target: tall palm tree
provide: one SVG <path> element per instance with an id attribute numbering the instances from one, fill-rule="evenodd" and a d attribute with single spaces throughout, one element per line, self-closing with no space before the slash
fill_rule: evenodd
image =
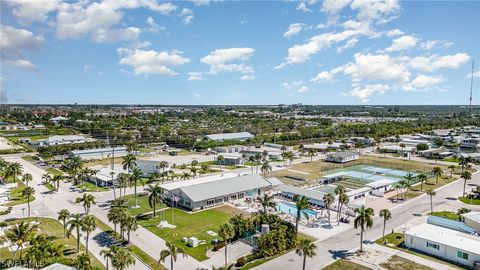
<path id="1" fill-rule="evenodd" d="M 266 176 L 266 174 L 272 171 L 272 168 L 268 160 L 265 160 L 262 162 L 261 171 L 264 175 L 265 178 Z"/>
<path id="2" fill-rule="evenodd" d="M 314 157 L 317 152 L 317 150 L 312 148 L 311 147 L 308 151 L 308 155 L 309 155 L 311 160 L 309 161 L 312 162 L 313 162 L 313 155 Z"/>
<path id="3" fill-rule="evenodd" d="M 60 182 L 63 178 L 63 176 L 59 174 L 55 175 L 51 178 L 51 180 L 56 186 L 56 190 L 59 191 L 59 186 Z"/>
<path id="4" fill-rule="evenodd" d="M 137 187 L 137 182 L 140 181 L 143 174 L 141 170 L 139 168 L 135 167 L 130 177 L 130 181 L 134 184 L 134 208 L 138 208 Z M 143 181 L 142 184 L 143 186 Z"/>
<path id="5" fill-rule="evenodd" d="M 29 184 L 28 183 L 33 180 L 33 178 L 31 174 L 29 173 L 27 173 L 23 175 L 22 180 L 26 185 L 28 187 Z"/>
<path id="6" fill-rule="evenodd" d="M 45 183 L 49 183 L 51 180 L 51 175 L 48 173 L 46 173 L 42 175 L 42 179 L 44 182 Z"/>
<path id="7" fill-rule="evenodd" d="M 342 203 L 340 201 L 340 195 L 347 193 L 345 187 L 342 185 L 340 184 L 336 186 L 335 190 L 335 194 L 338 196 L 339 200 L 338 205 L 337 216 L 338 224 L 340 219 Z"/>
<path id="8" fill-rule="evenodd" d="M 32 225 L 28 222 L 21 221 L 21 222 L 13 226 L 9 229 L 7 230 L 5 234 L 5 238 L 11 243 L 16 245 L 17 247 L 13 255 L 12 261 L 13 260 L 14 260 L 19 249 L 20 251 L 20 257 L 22 257 L 22 254 L 23 246 L 28 240 L 31 236 L 33 236 L 38 228 L 38 225 Z"/>
<path id="9" fill-rule="evenodd" d="M 306 239 L 304 238 L 296 242 L 296 244 L 295 253 L 300 256 L 303 256 L 303 260 L 302 269 L 305 270 L 306 264 L 306 258 L 308 257 L 312 257 L 316 255 L 316 246 L 310 239 Z"/>
<path id="10" fill-rule="evenodd" d="M 70 213 L 68 209 L 63 209 L 58 212 L 58 215 L 57 219 L 62 222 L 64 231 L 64 239 L 66 236 L 66 223 L 71 214 Z"/>
<path id="11" fill-rule="evenodd" d="M 106 269 L 108 270 L 109 268 L 109 260 L 111 261 L 113 258 L 116 252 L 119 248 L 118 246 L 113 245 L 108 249 L 107 249 L 100 251 L 100 256 L 104 256 L 103 257 L 106 261 Z"/>
<path id="12" fill-rule="evenodd" d="M 32 195 L 34 195 L 35 191 L 36 190 L 32 187 L 28 187 L 28 186 L 24 188 L 22 192 L 22 197 L 26 197 L 27 201 L 28 211 L 28 217 L 30 217 L 30 200 Z"/>
<path id="13" fill-rule="evenodd" d="M 90 233 L 93 232 L 96 228 L 96 221 L 95 217 L 91 215 L 86 215 L 88 216 L 83 217 L 82 225 L 81 226 L 81 230 L 86 233 L 86 243 L 85 247 L 86 249 L 85 254 L 88 254 L 89 245 L 89 241 Z"/>
<path id="14" fill-rule="evenodd" d="M 463 197 L 465 197 L 466 191 L 466 184 L 468 180 L 471 180 L 472 176 L 471 172 L 469 171 L 464 171 L 461 175 L 461 176 L 464 180 L 463 191 Z"/>
<path id="15" fill-rule="evenodd" d="M 303 210 L 308 208 L 309 204 L 308 203 L 308 198 L 305 196 L 297 196 L 296 199 L 295 204 L 297 212 L 296 215 L 296 230 L 298 233 L 298 226 L 301 216 L 301 214 Z"/>
<path id="16" fill-rule="evenodd" d="M 136 218 L 129 215 L 126 215 L 126 216 L 122 223 L 122 228 L 127 234 L 127 241 L 129 244 L 130 240 L 130 237 L 131 231 L 136 231 L 138 228 L 138 223 Z"/>
<path id="17" fill-rule="evenodd" d="M 187 172 L 183 172 L 182 176 L 181 177 L 182 180 L 188 180 L 190 178 L 190 174 Z"/>
<path id="18" fill-rule="evenodd" d="M 162 200 L 163 193 L 163 189 L 158 184 L 154 185 L 148 185 L 148 187 L 144 189 L 149 193 L 149 197 L 148 198 L 150 207 L 154 208 L 153 209 L 153 217 L 156 217 L 156 207 L 157 203 L 161 204 Z"/>
<path id="19" fill-rule="evenodd" d="M 129 153 L 127 155 L 122 158 L 122 165 L 124 170 L 127 170 L 128 173 L 130 173 L 132 168 L 137 165 L 136 161 L 136 157 L 133 154 Z"/>
<path id="20" fill-rule="evenodd" d="M 449 171 L 450 169 L 450 178 L 453 178 L 453 173 L 455 172 L 456 166 L 454 165 L 449 165 L 451 166 L 448 166 Z"/>
<path id="21" fill-rule="evenodd" d="M 358 215 L 357 216 L 354 221 L 354 228 L 356 229 L 360 227 L 361 232 L 360 233 L 360 252 L 363 252 L 363 235 L 365 230 L 372 227 L 373 225 L 373 221 L 374 211 L 371 207 L 366 208 L 363 204 L 360 208 L 356 208 L 354 212 Z"/>
<path id="22" fill-rule="evenodd" d="M 383 217 L 384 224 L 383 229 L 383 233 L 382 235 L 383 239 L 384 244 L 385 242 L 385 235 L 386 223 L 392 216 L 391 212 L 387 209 L 381 209 L 380 212 L 380 217 Z"/>
<path id="23" fill-rule="evenodd" d="M 128 248 L 121 247 L 116 250 L 113 257 L 111 261 L 113 268 L 117 270 L 127 270 L 130 265 L 134 265 L 136 261 L 135 258 L 132 253 Z"/>
<path id="24" fill-rule="evenodd" d="M 430 198 L 431 214 L 433 213 L 433 197 L 436 196 L 436 192 L 433 190 L 429 190 L 426 192 L 427 196 L 428 194 Z"/>
<path id="25" fill-rule="evenodd" d="M 349 196 L 345 193 L 339 195 L 338 200 L 339 205 L 340 205 L 337 219 L 338 219 L 337 224 L 338 226 L 340 221 L 341 215 L 342 206 L 348 204 L 349 202 Z"/>
<path id="26" fill-rule="evenodd" d="M 74 229 L 76 232 L 77 249 L 77 253 L 81 252 L 80 251 L 80 245 L 81 229 L 83 225 L 83 219 L 81 215 L 81 214 L 76 213 L 78 214 L 74 214 L 71 219 L 67 222 L 67 228 L 68 226 L 67 233 L 67 237 L 69 237 Z"/>
<path id="27" fill-rule="evenodd" d="M 255 158 L 254 156 L 250 156 L 249 159 L 249 160 L 251 167 L 251 171 L 253 175 L 253 172 L 254 174 L 253 169 L 255 165 Z"/>
<path id="28" fill-rule="evenodd" d="M 11 162 L 10 164 L 9 162 L 4 170 L 4 175 L 6 180 L 8 181 L 9 178 L 13 180 L 16 184 L 17 178 L 23 174 L 23 165 L 22 165 L 18 162 Z"/>
<path id="29" fill-rule="evenodd" d="M 160 253 L 160 258 L 158 262 L 159 265 L 161 261 L 162 262 L 165 262 L 166 258 L 170 255 L 170 270 L 174 270 L 174 264 L 177 260 L 177 256 L 180 254 L 184 257 L 188 257 L 187 253 L 182 249 L 175 246 L 169 242 L 167 241 L 166 243 L 167 249 L 162 250 Z"/>
<path id="30" fill-rule="evenodd" d="M 169 167 L 169 163 L 166 161 L 161 161 L 159 164 L 159 168 L 162 169 L 162 172 L 165 172 L 165 169 Z"/>
<path id="31" fill-rule="evenodd" d="M 327 211 L 329 226 L 331 227 L 330 209 L 330 206 L 334 203 L 335 199 L 334 195 L 330 193 L 328 193 L 324 195 L 323 200 L 325 207 Z"/>
<path id="32" fill-rule="evenodd" d="M 218 235 L 223 239 L 225 246 L 225 265 L 229 264 L 228 263 L 228 256 L 227 250 L 229 242 L 235 235 L 235 230 L 233 226 L 229 223 L 224 223 L 220 228 L 218 232 Z"/>
<path id="33" fill-rule="evenodd" d="M 127 214 L 126 213 L 126 209 L 117 207 L 115 207 L 110 209 L 107 215 L 108 220 L 114 224 L 114 232 L 117 233 L 117 226 L 124 218 Z"/>
<path id="34" fill-rule="evenodd" d="M 459 163 L 458 165 L 461 166 L 461 171 L 463 174 L 465 167 L 466 169 L 469 165 L 469 162 L 464 158 L 462 158 Z"/>
<path id="35" fill-rule="evenodd" d="M 264 197 L 258 197 L 257 196 L 256 201 L 262 205 L 264 214 L 266 215 L 267 213 L 267 208 L 271 208 L 275 209 L 276 205 L 276 204 L 274 201 L 274 197 L 269 195 L 265 193 L 263 196 Z"/>
<path id="36" fill-rule="evenodd" d="M 87 216 L 90 210 L 91 206 L 96 204 L 95 198 L 93 195 L 89 194 L 83 194 L 83 196 L 81 197 L 76 198 L 75 203 L 75 204 L 82 203 L 83 208 L 84 206 L 85 214 L 87 214 Z"/>
<path id="37" fill-rule="evenodd" d="M 442 176 L 443 172 L 441 168 L 437 166 L 433 168 L 432 172 L 436 178 L 436 185 L 438 185 L 438 181 L 440 176 Z"/>
<path id="38" fill-rule="evenodd" d="M 421 183 L 421 189 L 423 192 L 423 186 L 424 182 L 426 182 L 428 178 L 426 174 L 424 173 L 420 173 L 422 174 L 417 175 L 417 177 Z"/>

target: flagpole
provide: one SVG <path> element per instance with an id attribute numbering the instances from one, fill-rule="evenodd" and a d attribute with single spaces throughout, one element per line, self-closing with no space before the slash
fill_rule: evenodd
<path id="1" fill-rule="evenodd" d="M 172 191 L 172 225 L 174 225 L 174 209 L 175 197 Z"/>

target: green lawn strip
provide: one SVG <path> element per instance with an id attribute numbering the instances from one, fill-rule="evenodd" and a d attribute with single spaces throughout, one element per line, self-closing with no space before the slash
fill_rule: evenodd
<path id="1" fill-rule="evenodd" d="M 137 208 L 132 208 L 133 205 L 134 207 L 134 194 L 130 194 L 132 195 L 123 196 L 121 197 L 128 200 L 127 204 L 128 208 L 127 211 L 130 215 L 134 216 L 145 213 L 152 212 L 153 210 L 154 209 L 150 207 L 148 200 L 148 196 L 147 196 L 143 194 L 137 194 L 137 202 L 139 207 Z M 156 207 L 156 211 L 166 206 L 166 205 L 162 203 L 163 204 L 157 204 Z"/>
<path id="2" fill-rule="evenodd" d="M 449 219 L 457 221 L 458 220 L 460 216 L 454 212 L 445 211 L 442 211 L 438 212 L 433 212 L 432 215 L 435 216 Z"/>
<path id="3" fill-rule="evenodd" d="M 464 197 L 459 197 L 458 199 L 462 202 L 466 204 L 476 205 L 480 205 L 480 199 L 471 199 Z"/>
<path id="4" fill-rule="evenodd" d="M 31 157 L 33 156 L 27 155 L 25 156 L 20 157 L 26 161 L 31 162 L 32 162 L 35 160 Z"/>
<path id="5" fill-rule="evenodd" d="M 47 172 L 53 176 L 58 175 L 64 175 L 62 174 L 64 173 L 59 170 L 55 168 L 50 168 L 46 169 Z"/>
<path id="6" fill-rule="evenodd" d="M 409 270 L 413 269 L 418 270 L 433 270 L 433 268 L 420 264 L 416 263 L 412 261 L 396 255 L 395 255 L 391 257 L 385 262 L 380 264 L 380 266 L 388 270 Z"/>
<path id="7" fill-rule="evenodd" d="M 58 221 L 54 219 L 48 218 L 26 218 L 24 219 L 16 219 L 12 221 L 7 222 L 8 225 L 16 224 L 21 222 L 22 220 L 29 221 L 35 221 L 40 222 L 39 227 L 37 234 L 43 234 L 47 235 L 52 238 L 54 243 L 64 244 L 66 253 L 65 257 L 69 258 L 74 259 L 85 251 L 83 244 L 81 244 L 80 249 L 80 253 L 76 253 L 76 238 L 74 237 L 64 238 L 63 231 L 63 225 Z M 11 252 L 6 248 L 0 248 L 0 258 L 5 259 L 13 257 L 13 252 Z M 101 269 L 105 269 L 102 263 L 94 256 L 90 252 L 90 258 L 93 266 Z"/>
<path id="8" fill-rule="evenodd" d="M 44 186 L 51 191 L 56 191 L 56 187 L 55 187 L 50 183 L 45 183 Z"/>
<path id="9" fill-rule="evenodd" d="M 383 242 L 382 238 L 376 239 L 375 243 L 380 245 L 398 250 L 417 256 L 428 260 L 447 265 L 456 269 L 462 269 L 459 266 L 454 264 L 435 257 L 425 253 L 418 252 L 414 250 L 405 248 L 403 245 L 404 241 L 404 234 L 402 233 L 394 233 L 385 236 L 386 240 L 387 240 L 387 244 L 383 244 Z"/>
<path id="10" fill-rule="evenodd" d="M 84 191 L 91 192 L 101 192 L 108 191 L 109 189 L 105 187 L 101 187 L 99 186 L 97 187 L 94 183 L 88 182 L 84 182 L 76 186 Z"/>
<path id="11" fill-rule="evenodd" d="M 323 270 L 347 270 L 345 269 L 352 270 L 370 270 L 370 268 L 364 266 L 344 259 L 339 259 L 333 263 L 323 268 Z"/>
<path id="12" fill-rule="evenodd" d="M 172 210 L 168 209 L 158 212 L 157 217 L 144 220 L 140 219 L 139 224 L 161 238 L 179 247 L 184 248 L 188 255 L 200 261 L 207 260 L 206 251 L 212 248 L 211 240 L 220 238 L 217 236 L 212 236 L 207 233 L 207 231 L 212 231 L 217 232 L 220 226 L 228 221 L 231 217 L 241 212 L 233 208 L 226 206 L 216 208 L 210 209 L 194 213 L 188 213 L 176 208 L 173 210 L 174 216 L 174 222 L 172 222 Z M 206 244 L 197 246 L 196 248 L 188 247 L 186 243 L 181 241 L 183 237 L 195 237 L 201 240 L 205 240 Z M 160 223 L 162 214 L 164 215 L 169 224 L 173 224 L 177 226 L 175 229 L 165 228 L 161 229 L 156 226 Z"/>
<path id="13" fill-rule="evenodd" d="M 156 260 L 135 245 L 129 242 L 128 247 L 137 257 L 151 268 L 155 270 L 166 270 L 166 268 L 162 265 L 158 265 Z M 96 217 L 95 218 L 97 227 L 104 232 L 113 233 L 113 229 L 108 225 Z"/>
<path id="14" fill-rule="evenodd" d="M 18 187 L 14 188 L 10 190 L 10 202 L 9 202 L 3 205 L 7 206 L 11 206 L 23 204 L 27 203 L 27 198 L 22 196 L 22 194 L 23 190 L 27 187 L 23 183 L 19 182 Z M 30 202 L 33 202 L 35 199 L 34 195 L 30 196 Z"/>

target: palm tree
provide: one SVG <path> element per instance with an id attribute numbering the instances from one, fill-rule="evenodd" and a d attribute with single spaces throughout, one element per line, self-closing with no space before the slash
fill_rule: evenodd
<path id="1" fill-rule="evenodd" d="M 148 197 L 150 207 L 154 208 L 153 209 L 153 217 L 156 217 L 156 204 L 159 203 L 161 204 L 162 200 L 163 193 L 163 189 L 158 185 L 160 184 L 157 184 L 153 186 L 152 185 L 148 185 L 148 187 L 144 190 L 147 191 L 149 194 L 149 199 Z"/>
<path id="2" fill-rule="evenodd" d="M 81 229 L 83 225 L 83 219 L 81 215 L 77 213 L 72 216 L 72 220 L 71 218 L 67 223 L 68 228 L 67 233 L 67 237 L 69 237 L 72 233 L 72 232 L 75 228 L 76 233 L 77 247 L 77 253 L 79 253 L 80 245 Z"/>
<path id="3" fill-rule="evenodd" d="M 17 247 L 13 255 L 12 261 L 13 260 L 14 260 L 17 253 L 20 248 L 20 257 L 22 257 L 22 250 L 24 249 L 21 249 L 31 236 L 33 236 L 38 228 L 38 225 L 32 225 L 28 222 L 21 221 L 20 223 L 13 226 L 8 230 L 7 230 L 5 234 L 5 238 L 11 243 L 17 246 Z"/>
<path id="4" fill-rule="evenodd" d="M 264 160 L 261 167 L 261 172 L 263 172 L 264 176 L 265 178 L 266 176 L 266 174 L 272 171 L 272 168 L 268 160 Z"/>
<path id="5" fill-rule="evenodd" d="M 340 194 L 338 198 L 338 202 L 340 205 L 339 209 L 337 225 L 339 225 L 340 220 L 341 216 L 341 214 L 342 206 L 348 204 L 349 202 L 349 196 L 345 193 L 341 194 Z"/>
<path id="6" fill-rule="evenodd" d="M 340 219 L 342 203 L 340 201 L 340 195 L 345 194 L 346 190 L 344 186 L 340 184 L 335 188 L 335 193 L 338 197 L 339 198 L 337 214 L 338 225 L 339 223 L 339 219 Z"/>
<path id="7" fill-rule="evenodd" d="M 34 195 L 35 191 L 36 190 L 32 187 L 28 187 L 27 185 L 22 191 L 22 197 L 23 197 L 27 199 L 28 213 L 28 217 L 30 217 L 30 200 L 32 195 Z"/>
<path id="8" fill-rule="evenodd" d="M 141 170 L 139 168 L 135 167 L 130 177 L 131 182 L 133 182 L 134 186 L 134 208 L 138 208 L 137 188 L 137 182 L 142 179 L 141 178 L 143 174 Z M 143 186 L 143 181 L 142 184 Z"/>
<path id="9" fill-rule="evenodd" d="M 62 210 L 58 212 L 58 216 L 57 219 L 63 223 L 64 235 L 64 239 L 66 236 L 66 223 L 69 217 L 70 217 L 70 213 L 68 209 L 62 209 Z"/>
<path id="10" fill-rule="evenodd" d="M 250 164 L 251 166 L 251 170 L 252 174 L 254 173 L 253 170 L 253 168 L 255 164 L 255 158 L 254 156 L 250 156 L 249 159 Z"/>
<path id="11" fill-rule="evenodd" d="M 182 176 L 181 177 L 182 180 L 188 180 L 190 178 L 190 174 L 187 172 L 183 172 Z"/>
<path id="12" fill-rule="evenodd" d="M 82 222 L 81 229 L 82 231 L 86 232 L 86 243 L 85 247 L 86 249 L 85 254 L 88 254 L 89 242 L 90 233 L 94 231 L 96 228 L 96 221 L 95 217 L 91 215 L 88 215 L 84 217 Z"/>
<path id="13" fill-rule="evenodd" d="M 428 194 L 430 198 L 431 214 L 433 213 L 433 196 L 436 196 L 436 192 L 433 190 L 429 190 L 426 192 L 427 196 Z"/>
<path id="14" fill-rule="evenodd" d="M 89 254 L 85 253 L 78 256 L 77 257 L 74 262 L 75 269 L 82 270 L 92 270 L 91 262 Z"/>
<path id="15" fill-rule="evenodd" d="M 461 176 L 464 180 L 463 191 L 463 197 L 465 197 L 466 191 L 466 184 L 468 180 L 471 180 L 472 176 L 472 175 L 470 171 L 466 171 L 462 172 Z"/>
<path id="16" fill-rule="evenodd" d="M 218 155 L 217 160 L 217 161 L 220 166 L 220 170 L 222 170 L 222 165 L 225 159 L 223 155 Z"/>
<path id="17" fill-rule="evenodd" d="M 325 207 L 327 211 L 329 226 L 331 227 L 330 209 L 330 206 L 334 203 L 335 199 L 334 195 L 330 193 L 328 193 L 324 195 L 323 200 Z"/>
<path id="18" fill-rule="evenodd" d="M 173 270 L 174 268 L 174 262 L 178 261 L 177 260 L 177 255 L 180 254 L 184 257 L 188 257 L 187 253 L 182 249 L 180 248 L 178 248 L 169 242 L 167 241 L 166 243 L 167 249 L 161 251 L 160 254 L 160 258 L 158 262 L 159 265 L 161 261 L 162 262 L 166 262 L 165 261 L 168 256 L 170 256 L 170 270 Z"/>
<path id="19" fill-rule="evenodd" d="M 158 171 L 155 171 L 151 173 L 149 177 L 149 181 L 150 180 L 149 182 L 154 182 L 158 180 L 159 179 L 161 175 Z"/>
<path id="20" fill-rule="evenodd" d="M 23 165 L 17 162 L 11 162 L 10 164 L 9 162 L 4 170 L 4 175 L 6 180 L 10 179 L 8 178 L 13 178 L 13 180 L 16 184 L 17 178 L 23 174 Z"/>
<path id="21" fill-rule="evenodd" d="M 130 242 L 130 235 L 131 231 L 135 231 L 138 229 L 138 225 L 137 220 L 136 218 L 129 215 L 126 215 L 125 219 L 123 220 L 122 229 L 127 232 L 127 242 Z"/>
<path id="22" fill-rule="evenodd" d="M 417 178 L 420 180 L 421 184 L 421 190 L 423 190 L 423 186 L 424 182 L 426 182 L 428 178 L 426 174 L 424 173 L 420 173 L 422 174 L 417 175 Z"/>
<path id="23" fill-rule="evenodd" d="M 297 240 L 296 246 L 295 253 L 300 256 L 303 256 L 303 260 L 302 269 L 305 270 L 306 264 L 306 258 L 308 257 L 312 257 L 316 255 L 316 246 L 310 239 L 306 239 L 304 238 L 298 241 Z"/>
<path id="24" fill-rule="evenodd" d="M 433 168 L 432 172 L 436 178 L 436 185 L 438 185 L 438 181 L 440 176 L 442 176 L 443 172 L 441 168 L 437 166 Z"/>
<path id="25" fill-rule="evenodd" d="M 114 224 L 114 232 L 117 233 L 117 224 L 119 224 L 121 220 L 123 220 L 126 215 L 126 209 L 117 207 L 115 207 L 110 209 L 107 215 L 108 220 Z"/>
<path id="26" fill-rule="evenodd" d="M 220 228 L 218 232 L 218 234 L 223 240 L 225 244 L 225 265 L 227 265 L 228 264 L 227 251 L 228 244 L 231 239 L 235 236 L 235 230 L 233 226 L 229 223 L 224 223 Z"/>
<path id="27" fill-rule="evenodd" d="M 387 209 L 383 209 L 381 210 L 380 211 L 380 217 L 383 217 L 384 221 L 383 231 L 382 238 L 383 236 L 383 241 L 385 244 L 385 235 L 386 223 L 392 216 L 391 212 Z"/>
<path id="28" fill-rule="evenodd" d="M 100 256 L 104 256 L 103 257 L 106 261 L 106 269 L 108 270 L 109 268 L 109 259 L 112 260 L 116 252 L 119 248 L 118 246 L 113 245 L 108 249 L 107 249 L 100 251 Z"/>
<path id="29" fill-rule="evenodd" d="M 190 163 L 191 167 L 195 168 L 198 164 L 198 161 L 196 160 L 192 160 L 191 165 Z"/>
<path id="30" fill-rule="evenodd" d="M 308 156 L 309 154 L 311 161 L 309 162 L 313 162 L 313 157 L 317 152 L 317 150 L 312 148 L 311 147 L 308 151 Z"/>
<path id="31" fill-rule="evenodd" d="M 76 198 L 75 202 L 75 204 L 82 203 L 83 208 L 84 206 L 85 214 L 88 214 L 90 210 L 91 206 L 96 204 L 94 195 L 89 194 L 83 194 L 83 196 L 81 197 Z"/>
<path id="32" fill-rule="evenodd" d="M 42 175 L 42 179 L 44 182 L 45 183 L 49 183 L 51 180 L 51 175 L 48 173 L 46 173 Z"/>
<path id="33" fill-rule="evenodd" d="M 127 155 L 122 158 L 122 165 L 124 170 L 127 170 L 128 173 L 130 173 L 132 168 L 137 165 L 136 161 L 136 157 L 130 153 L 127 154 Z"/>
<path id="34" fill-rule="evenodd" d="M 131 265 L 135 264 L 136 261 L 134 256 L 133 256 L 131 251 L 127 248 L 122 247 L 117 249 L 116 250 L 113 257 L 111 261 L 113 268 L 117 270 L 125 270 Z"/>
<path id="35" fill-rule="evenodd" d="M 51 181 L 56 185 L 56 189 L 58 192 L 59 188 L 59 184 L 60 182 L 63 178 L 63 176 L 59 174 L 55 175 L 51 178 Z"/>
<path id="36" fill-rule="evenodd" d="M 373 225 L 373 221 L 374 211 L 371 207 L 366 208 L 363 204 L 360 208 L 356 208 L 354 212 L 358 215 L 357 216 L 354 221 L 354 227 L 356 230 L 359 226 L 361 231 L 360 234 L 360 252 L 363 252 L 363 235 L 365 230 L 372 227 Z"/>
<path id="37" fill-rule="evenodd" d="M 464 158 L 462 158 L 459 163 L 458 165 L 461 166 L 461 170 L 462 170 L 461 172 L 463 173 L 465 168 L 468 168 L 469 164 L 469 162 Z"/>
<path id="38" fill-rule="evenodd" d="M 274 201 L 274 197 L 269 195 L 265 193 L 263 196 L 264 197 L 258 197 L 257 196 L 256 201 L 262 205 L 264 214 L 266 215 L 267 213 L 267 208 L 270 208 L 268 207 L 275 209 L 276 205 L 276 204 Z"/>
<path id="39" fill-rule="evenodd" d="M 454 165 L 449 165 L 451 166 L 448 166 L 449 171 L 450 169 L 450 178 L 453 178 L 453 173 L 455 172 L 456 166 Z"/>
<path id="40" fill-rule="evenodd" d="M 296 199 L 295 205 L 297 210 L 296 217 L 296 230 L 298 233 L 298 226 L 301 216 L 301 214 L 303 210 L 308 208 L 309 204 L 308 203 L 308 198 L 305 196 L 297 196 Z"/>
<path id="41" fill-rule="evenodd" d="M 162 172 L 165 172 L 165 169 L 169 167 L 169 163 L 166 161 L 161 161 L 159 164 L 159 168 L 162 169 Z"/>
<path id="42" fill-rule="evenodd" d="M 33 180 L 33 178 L 31 174 L 29 173 L 27 173 L 23 175 L 22 180 L 26 185 L 28 188 L 28 183 Z"/>

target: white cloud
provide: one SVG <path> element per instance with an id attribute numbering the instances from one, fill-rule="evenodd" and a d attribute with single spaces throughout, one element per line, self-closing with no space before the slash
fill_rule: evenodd
<path id="1" fill-rule="evenodd" d="M 190 2 L 191 2 L 196 6 L 208 6 L 210 2 L 210 0 L 190 0 Z"/>
<path id="2" fill-rule="evenodd" d="M 473 77 L 476 78 L 480 78 L 480 71 L 477 71 L 473 73 Z M 470 73 L 466 75 L 465 78 L 470 79 L 471 79 L 472 75 L 471 73 Z"/>
<path id="3" fill-rule="evenodd" d="M 24 29 L 18 29 L 10 26 L 4 25 L 0 25 L 0 57 L 2 61 L 8 64 L 21 68 L 33 70 L 37 70 L 37 67 L 29 61 L 24 58 L 23 53 L 26 51 L 31 51 L 38 50 L 44 42 L 44 38 Z"/>
<path id="4" fill-rule="evenodd" d="M 189 71 L 188 76 L 189 74 L 188 81 L 193 81 L 204 80 L 203 75 L 201 72 L 190 72 Z"/>
<path id="5" fill-rule="evenodd" d="M 392 44 L 390 47 L 386 48 L 386 51 L 391 52 L 399 51 L 403 50 L 407 50 L 412 48 L 416 46 L 417 42 L 417 40 L 415 37 L 407 35 L 406 35 L 404 36 L 403 36 L 393 40 Z"/>
<path id="6" fill-rule="evenodd" d="M 353 1 L 351 0 L 324 0 L 322 6 L 322 11 L 331 14 L 335 14 L 348 5 Z"/>
<path id="7" fill-rule="evenodd" d="M 201 62 L 210 65 L 210 74 L 215 74 L 223 72 L 239 72 L 243 74 L 252 73 L 254 71 L 253 67 L 245 65 L 244 61 L 246 61 L 252 56 L 256 49 L 250 48 L 228 48 L 226 49 L 217 49 L 211 52 L 205 57 L 201 58 Z"/>
<path id="8" fill-rule="evenodd" d="M 354 55 L 355 63 L 348 63 L 343 70 L 345 74 L 350 76 L 354 82 L 357 82 L 367 80 L 393 80 L 399 82 L 408 82 L 411 74 L 408 70 L 408 66 L 398 62 L 393 58 L 387 55 L 381 54 L 377 55 L 357 53 Z"/>
<path id="9" fill-rule="evenodd" d="M 333 81 L 334 79 L 334 74 L 332 72 L 326 71 L 322 71 L 315 76 L 317 77 L 312 78 L 311 81 L 314 82 L 321 83 L 319 82 Z"/>
<path id="10" fill-rule="evenodd" d="M 441 83 L 445 81 L 445 79 L 441 76 L 433 76 L 419 75 L 413 80 L 409 83 L 405 84 L 402 88 L 406 91 L 411 91 L 419 89 L 425 89 L 430 87 Z"/>
<path id="11" fill-rule="evenodd" d="M 284 82 L 282 85 L 282 87 L 286 90 L 291 90 L 295 91 L 299 93 L 304 93 L 310 91 L 310 89 L 308 86 L 307 87 L 303 81 L 294 81 L 290 82 Z"/>
<path id="12" fill-rule="evenodd" d="M 292 25 L 291 23 L 288 29 L 284 34 L 283 36 L 287 38 L 291 37 L 292 36 L 296 35 L 300 32 L 302 31 L 305 26 L 304 24 L 300 23 L 293 23 Z"/>
<path id="13" fill-rule="evenodd" d="M 202 97 L 201 94 L 197 93 L 193 93 L 195 94 L 192 94 L 193 98 L 198 99 Z"/>
<path id="14" fill-rule="evenodd" d="M 358 86 L 353 89 L 353 90 L 349 91 L 347 95 L 350 96 L 360 98 L 361 102 L 365 103 L 370 101 L 370 97 L 375 94 L 383 94 L 390 89 L 390 86 L 386 84 L 368 84 L 364 86 Z"/>
<path id="15" fill-rule="evenodd" d="M 411 58 L 409 57 L 404 57 L 399 60 L 404 61 L 411 67 L 418 70 L 431 72 L 438 69 L 447 68 L 453 69 L 458 68 L 468 62 L 471 58 L 468 54 L 464 53 L 459 53 L 452 55 L 446 55 L 442 56 L 434 55 L 428 57 L 420 56 Z"/>
<path id="16" fill-rule="evenodd" d="M 306 12 L 312 12 L 312 10 L 308 8 L 306 3 L 304 2 L 300 2 L 296 8 L 298 10 L 300 10 Z"/>
<path id="17" fill-rule="evenodd" d="M 101 2 L 95 2 L 83 1 L 72 3 L 65 2 L 61 4 L 57 17 L 56 26 L 56 34 L 59 39 L 80 39 L 90 35 L 93 41 L 99 40 L 102 42 L 112 42 L 120 40 L 129 40 L 134 37 L 135 32 L 129 27 L 123 29 L 114 27 L 120 23 L 123 17 L 122 10 L 127 9 L 146 8 L 164 15 L 168 15 L 178 7 L 170 3 L 159 3 L 153 0 L 134 0 L 130 1 L 124 0 L 105 0 Z M 126 34 L 125 39 L 120 34 Z M 111 30 L 114 34 L 108 34 Z M 110 36 L 113 40 L 109 40 Z"/>
<path id="18" fill-rule="evenodd" d="M 395 29 L 391 30 L 387 32 L 387 36 L 397 36 L 404 35 L 404 32 L 398 29 Z"/>
<path id="19" fill-rule="evenodd" d="M 241 78 L 241 80 L 254 80 L 255 78 L 255 76 L 251 75 L 243 75 Z"/>
<path id="20" fill-rule="evenodd" d="M 172 76 L 179 74 L 170 68 L 172 66 L 179 66 L 190 62 L 190 59 L 183 57 L 181 51 L 176 50 L 159 52 L 152 50 L 147 50 L 120 48 L 117 51 L 121 57 L 119 64 L 130 66 L 133 70 L 133 74 L 138 75 L 161 74 L 159 75 Z"/>
<path id="21" fill-rule="evenodd" d="M 349 40 L 342 46 L 337 48 L 337 53 L 340 53 L 344 51 L 354 47 L 357 44 L 358 40 L 359 39 L 353 38 Z"/>
<path id="22" fill-rule="evenodd" d="M 150 27 L 148 30 L 150 32 L 157 33 L 159 31 L 166 31 L 166 28 L 163 26 L 159 26 L 159 25 L 155 23 L 154 19 L 152 17 L 148 17 L 146 21 L 147 23 Z"/>
<path id="23" fill-rule="evenodd" d="M 182 16 L 182 22 L 186 25 L 187 25 L 191 24 L 194 18 L 193 11 L 187 8 L 183 8 L 179 15 L 181 18 Z"/>
<path id="24" fill-rule="evenodd" d="M 83 67 L 84 72 L 86 72 L 90 70 L 91 68 L 92 70 L 92 66 L 87 64 L 86 63 Z"/>
<path id="25" fill-rule="evenodd" d="M 22 23 L 28 24 L 34 22 L 45 22 L 48 18 L 48 14 L 56 10 L 59 6 L 61 2 L 60 0 L 50 0 L 46 1 L 32 0 L 7 0 L 6 3 L 8 6 L 12 8 L 12 14 Z"/>
<path id="26" fill-rule="evenodd" d="M 90 37 L 93 42 L 100 43 L 105 43 L 121 41 L 128 40 L 137 40 L 141 31 L 139 28 L 133 27 L 129 27 L 124 29 L 97 29 L 92 32 Z"/>
<path id="27" fill-rule="evenodd" d="M 438 41 L 434 40 L 430 40 L 420 43 L 420 46 L 422 49 L 429 50 L 433 49 L 438 43 Z"/>
<path id="28" fill-rule="evenodd" d="M 368 0 L 353 0 L 351 7 L 354 10 L 358 10 L 357 18 L 361 20 L 381 20 L 385 21 L 390 15 L 394 14 L 399 11 L 400 7 L 398 1 L 399 0 L 374 0 L 376 1 Z"/>

